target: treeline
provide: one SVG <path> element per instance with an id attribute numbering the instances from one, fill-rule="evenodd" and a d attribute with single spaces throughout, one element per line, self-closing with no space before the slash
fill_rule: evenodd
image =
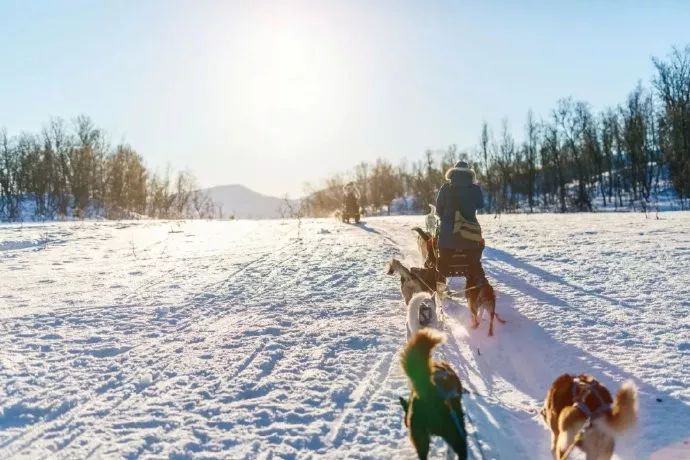
<path id="1" fill-rule="evenodd" d="M 595 114 L 587 103 L 569 98 L 560 100 L 550 114 L 540 121 L 528 110 L 521 141 L 517 141 L 505 120 L 497 134 L 484 122 L 477 147 L 469 152 L 460 152 L 454 145 L 442 151 L 426 151 L 422 160 L 395 166 L 381 158 L 373 164 L 361 163 L 350 174 L 333 177 L 327 180 L 324 187 L 308 190 L 305 206 L 311 215 L 326 215 L 341 205 L 343 183 L 352 180 L 360 188 L 362 205 L 373 212 L 389 212 L 394 202 L 403 208 L 426 212 L 428 203 L 434 203 L 437 191 L 444 180 L 444 172 L 460 159 L 471 161 L 485 193 L 486 210 L 490 212 L 541 211 L 592 211 L 596 206 L 642 209 L 655 206 L 655 201 L 668 187 L 674 191 L 680 205 L 685 208 L 690 197 L 690 45 L 682 49 L 675 49 L 664 59 L 653 58 L 655 73 L 650 88 L 638 83 L 622 104 Z"/>
<path id="2" fill-rule="evenodd" d="M 32 208 L 33 218 L 46 219 L 65 217 L 82 217 L 131 218 L 145 215 L 154 218 L 174 218 L 213 217 L 218 213 L 210 198 L 197 190 L 195 177 L 185 170 L 174 174 L 168 168 L 162 175 L 148 171 L 141 156 L 131 146 L 123 144 L 110 147 L 103 131 L 95 127 L 90 118 L 80 115 L 69 125 L 60 118 L 52 119 L 38 134 L 24 133 L 11 138 L 4 129 L 0 129 L 0 220 L 19 221 L 25 216 L 27 204 Z"/>

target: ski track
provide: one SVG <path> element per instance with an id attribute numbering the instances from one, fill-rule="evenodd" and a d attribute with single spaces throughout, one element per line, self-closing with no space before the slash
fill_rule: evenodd
<path id="1" fill-rule="evenodd" d="M 0 226 L 0 458 L 415 458 L 404 428 L 397 396 L 407 395 L 407 382 L 399 367 L 399 352 L 405 340 L 405 314 L 398 290 L 399 280 L 384 275 L 385 264 L 393 255 L 412 265 L 421 265 L 411 227 L 421 224 L 422 217 L 371 218 L 359 225 L 346 225 L 330 220 L 304 220 L 299 231 L 295 221 L 177 222 L 88 222 Z M 488 338 L 486 319 L 478 330 L 468 330 L 469 316 L 463 301 L 445 303 L 447 341 L 438 354 L 452 363 L 469 393 L 464 396 L 471 458 L 549 458 L 549 436 L 538 420 L 538 409 L 550 383 L 562 372 L 591 372 L 614 392 L 626 378 L 634 379 L 640 392 L 641 424 L 616 446 L 619 458 L 690 458 L 686 442 L 690 432 L 680 421 L 690 418 L 689 379 L 690 213 L 667 213 L 658 222 L 637 214 L 610 214 L 483 217 L 481 221 L 486 235 L 485 270 L 499 292 L 498 311 L 509 323 L 495 326 L 496 337 Z M 432 458 L 444 458 L 448 450 L 439 439 L 432 444 Z"/>
<path id="2" fill-rule="evenodd" d="M 74 430 L 71 424 L 75 418 L 84 414 L 96 407 L 101 417 L 106 416 L 126 400 L 133 396 L 129 391 L 136 390 L 141 390 L 142 384 L 137 382 L 138 376 L 134 376 L 106 386 L 97 388 L 93 394 L 87 396 L 86 401 L 73 404 L 77 406 L 66 414 L 67 421 L 58 418 L 48 423 L 43 423 L 39 428 L 28 433 L 29 440 L 22 440 L 16 452 L 8 451 L 9 455 L 17 453 L 35 443 L 42 438 L 49 432 L 54 432 L 59 427 L 68 427 L 72 430 L 68 438 L 68 442 L 61 444 L 62 453 L 77 439 L 87 431 L 84 429 Z M 181 325 L 165 335 L 161 340 L 157 337 L 139 343 L 128 350 L 128 363 L 135 363 L 135 369 L 143 367 L 141 363 L 148 365 L 156 361 L 156 374 L 163 374 L 171 365 L 177 356 L 177 351 L 188 335 L 190 327 L 212 326 L 218 314 L 223 315 L 223 309 L 207 315 L 197 312 L 190 314 Z M 215 286 L 210 285 L 203 289 L 205 293 L 194 296 L 183 308 L 179 309 L 178 314 L 192 308 L 196 309 L 201 306 L 198 301 L 209 296 L 208 291 Z M 237 270 L 229 275 L 228 279 L 223 281 L 224 285 L 242 270 Z M 245 269 L 264 258 L 264 255 L 246 264 Z M 202 340 L 209 339 L 208 334 L 198 336 Z M 81 443 L 80 448 L 84 447 L 87 443 Z M 20 440 L 13 440 L 14 444 Z"/>

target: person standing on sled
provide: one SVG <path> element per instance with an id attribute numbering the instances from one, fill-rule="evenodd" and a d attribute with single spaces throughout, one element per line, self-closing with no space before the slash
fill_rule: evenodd
<path id="1" fill-rule="evenodd" d="M 444 183 L 440 189 L 437 198 L 436 209 L 441 221 L 438 239 L 439 256 L 438 269 L 440 281 L 444 280 L 447 275 L 449 264 L 453 254 L 459 251 L 467 255 L 468 268 L 467 273 L 467 285 L 479 287 L 487 283 L 486 277 L 481 262 L 481 257 L 484 247 L 480 226 L 476 216 L 476 211 L 484 206 L 482 193 L 480 188 L 475 182 L 475 174 L 466 161 L 459 161 L 455 166 L 447 171 L 445 177 L 448 182 Z"/>
<path id="2" fill-rule="evenodd" d="M 350 219 L 354 219 L 356 223 L 360 223 L 360 216 L 359 203 L 358 201 L 360 197 L 359 191 L 353 182 L 349 182 L 343 187 L 344 201 L 344 206 L 342 212 L 342 220 L 348 223 Z"/>

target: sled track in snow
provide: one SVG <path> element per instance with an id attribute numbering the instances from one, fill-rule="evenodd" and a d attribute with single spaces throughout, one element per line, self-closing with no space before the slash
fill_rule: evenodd
<path id="1" fill-rule="evenodd" d="M 344 441 L 345 437 L 352 439 L 356 437 L 359 430 L 356 428 L 354 432 L 348 434 L 343 432 L 343 427 L 345 423 L 351 420 L 358 421 L 365 417 L 367 411 L 366 409 L 374 398 L 383 388 L 383 383 L 389 375 L 394 365 L 395 357 L 393 352 L 389 355 L 383 356 L 370 370 L 364 378 L 351 393 L 357 395 L 355 399 L 343 412 L 338 418 L 331 431 L 326 437 L 333 447 L 340 445 Z M 355 422 L 349 424 L 357 427 L 361 425 Z"/>
<path id="2" fill-rule="evenodd" d="M 89 412 L 89 409 L 96 409 L 100 416 L 104 416 L 111 412 L 130 397 L 144 388 L 136 382 L 141 379 L 137 371 L 141 365 L 145 366 L 150 362 L 156 362 L 154 370 L 157 375 L 162 375 L 178 357 L 177 351 L 184 343 L 184 333 L 194 326 L 199 326 L 199 329 L 206 329 L 223 320 L 227 311 L 223 308 L 216 305 L 215 298 L 207 299 L 207 292 L 201 292 L 194 295 L 181 307 L 175 310 L 175 317 L 182 317 L 192 308 L 197 313 L 190 316 L 178 327 L 157 337 L 141 342 L 128 350 L 128 358 L 125 364 L 129 369 L 130 378 L 126 378 L 104 389 L 97 389 L 71 407 L 60 411 L 53 418 L 38 424 L 34 424 L 28 429 L 10 438 L 0 446 L 0 458 L 8 458 L 19 455 L 35 441 L 45 438 L 48 433 L 58 431 L 68 426 L 79 416 Z M 205 285 L 204 291 L 220 286 L 226 286 L 237 276 L 273 255 L 281 253 L 299 241 L 293 240 L 275 250 L 270 250 L 226 276 L 221 280 Z M 273 275 L 297 255 L 293 252 L 272 265 L 268 272 L 268 276 Z M 69 440 L 60 449 L 65 448 L 93 427 L 79 425 L 82 429 L 77 433 L 70 433 Z M 263 295 L 259 293 L 249 297 L 248 301 L 255 300 Z M 45 396 L 53 391 L 49 388 L 40 395 Z M 195 303 L 201 299 L 208 300 L 201 305 Z M 117 391 L 130 386 L 132 391 Z M 93 407 L 99 403 L 104 403 L 97 408 Z M 205 336 L 206 341 L 212 337 Z M 167 385 L 171 384 L 168 378 Z M 60 455 L 69 455 L 61 452 Z M 94 452 L 99 448 L 95 446 Z"/>

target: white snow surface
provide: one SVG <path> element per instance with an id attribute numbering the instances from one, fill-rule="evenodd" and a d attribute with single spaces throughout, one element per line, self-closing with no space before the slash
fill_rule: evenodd
<path id="1" fill-rule="evenodd" d="M 421 265 L 411 227 L 423 223 L 422 216 L 369 219 L 359 227 L 330 220 L 304 220 L 299 229 L 296 221 L 176 222 L 81 222 L 0 226 L 0 458 L 414 458 L 396 398 L 408 395 L 407 382 L 399 367 L 399 353 L 405 340 L 405 314 L 397 279 L 383 273 L 386 262 L 395 255 L 409 265 Z M 498 311 L 508 322 L 488 338 L 486 319 L 478 330 L 472 330 L 464 301 L 445 303 L 447 342 L 436 354 L 452 363 L 469 392 L 464 398 L 472 458 L 549 459 L 549 433 L 538 420 L 538 410 L 550 384 L 561 372 L 592 373 L 614 393 L 627 378 L 637 383 L 640 401 L 640 425 L 617 442 L 617 458 L 690 458 L 690 212 L 662 213 L 659 220 L 636 213 L 618 214 L 481 216 L 488 247 L 484 255 L 485 269 L 498 294 Z M 446 447 L 437 439 L 431 457 L 444 458 Z"/>

